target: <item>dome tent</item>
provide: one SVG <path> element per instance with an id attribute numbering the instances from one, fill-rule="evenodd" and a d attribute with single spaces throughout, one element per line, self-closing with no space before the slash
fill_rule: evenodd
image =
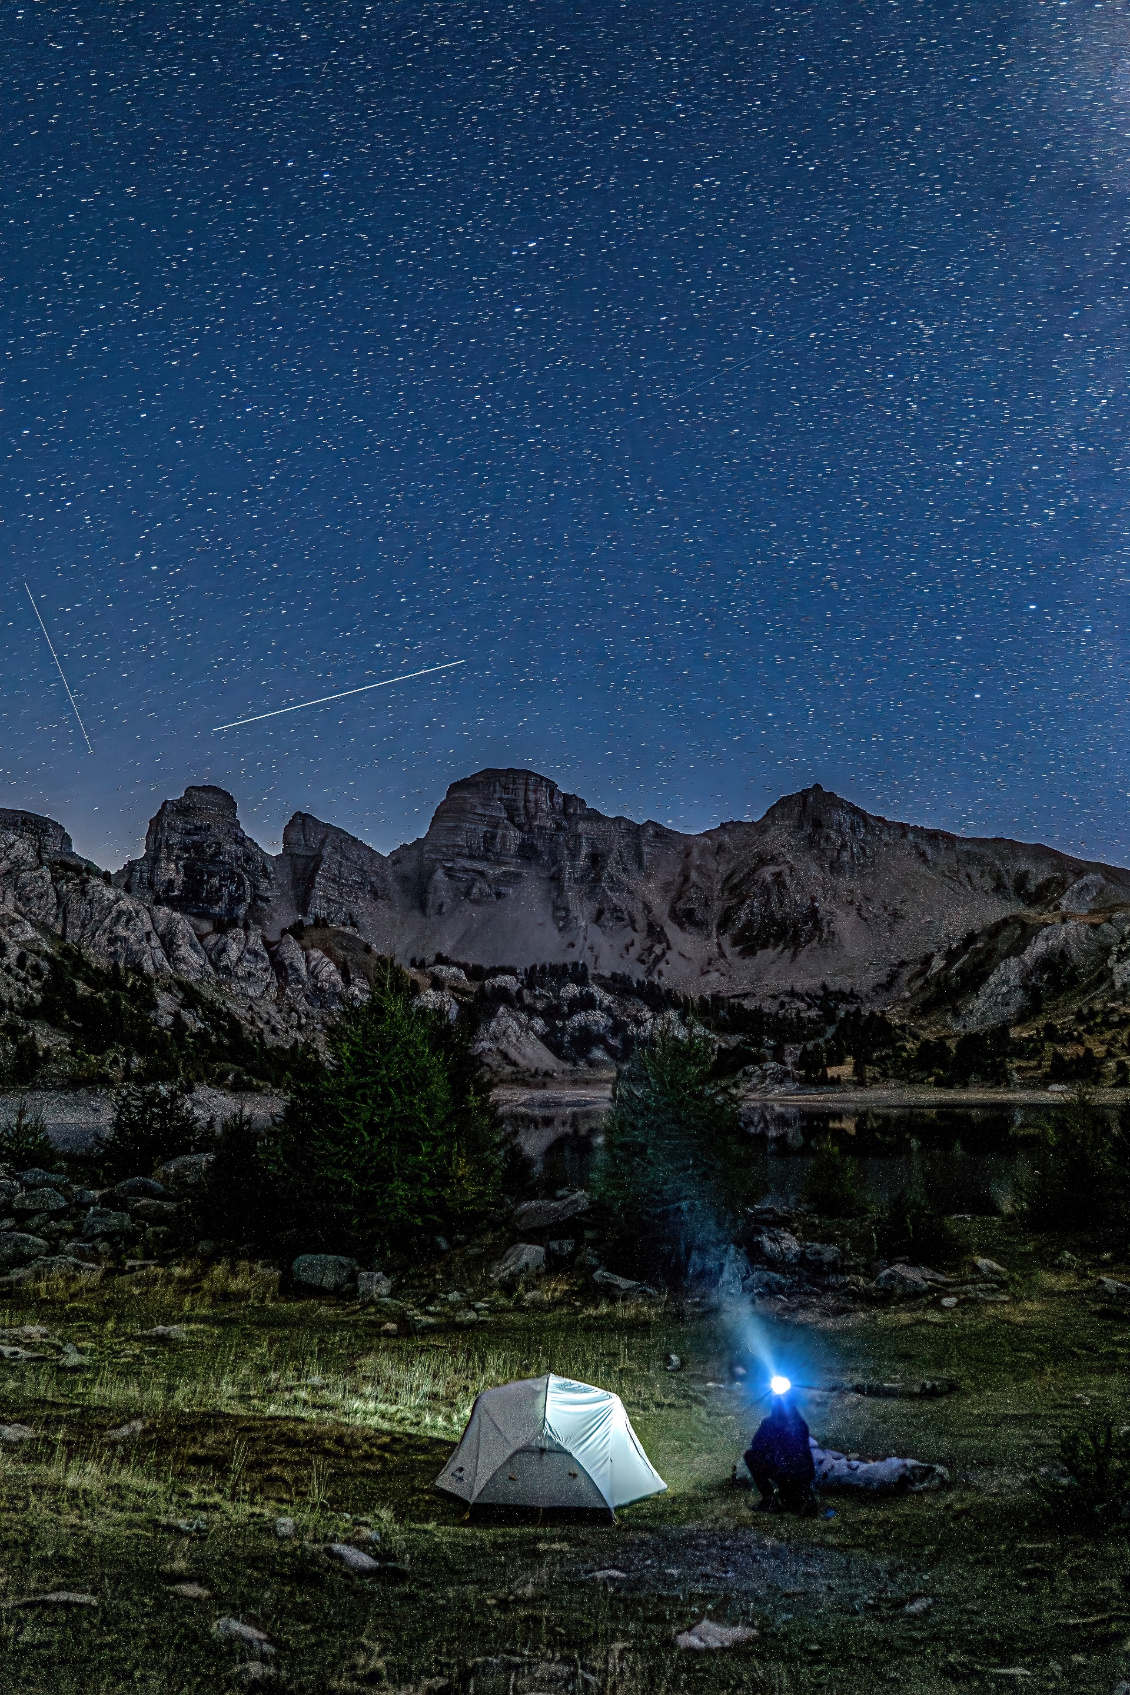
<path id="1" fill-rule="evenodd" d="M 632 1428 L 620 1398 L 609 1391 L 551 1374 L 482 1391 L 476 1400 L 461 1441 L 434 1485 L 438 1490 L 476 1506 L 606 1510 L 664 1491 L 667 1486 L 651 1465 Z"/>

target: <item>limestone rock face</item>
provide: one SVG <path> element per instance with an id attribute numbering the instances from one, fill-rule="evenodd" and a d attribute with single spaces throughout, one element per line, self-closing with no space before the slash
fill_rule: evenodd
<path id="1" fill-rule="evenodd" d="M 211 967 L 217 977 L 253 1000 L 260 999 L 275 987 L 275 975 L 262 934 L 257 928 L 231 930 L 205 938 L 203 944 Z"/>
<path id="2" fill-rule="evenodd" d="M 238 821 L 235 798 L 222 789 L 209 785 L 188 787 L 181 799 L 165 801 L 149 825 L 143 857 L 129 862 L 115 875 L 115 883 L 130 894 L 165 906 L 203 924 L 256 922 L 265 914 L 274 893 L 274 862 L 243 830 Z"/>
<path id="3" fill-rule="evenodd" d="M 584 961 L 591 969 L 657 977 L 683 989 L 773 991 L 829 983 L 871 993 L 913 962 L 1012 914 L 1130 902 L 1130 873 L 1080 861 L 1047 848 L 1000 839 L 975 840 L 876 817 L 817 786 L 781 799 L 758 821 L 727 823 L 697 836 L 601 813 L 534 771 L 489 769 L 451 785 L 424 837 L 385 856 L 301 813 L 287 826 L 278 880 L 280 902 L 267 926 L 322 917 L 355 926 L 375 950 L 406 958 L 438 952 L 484 965 Z"/>
<path id="4" fill-rule="evenodd" d="M 280 926 L 299 919 L 370 931 L 380 923 L 377 908 L 392 897 L 386 857 L 341 829 L 324 823 L 305 813 L 296 813 L 285 827 L 274 919 Z"/>

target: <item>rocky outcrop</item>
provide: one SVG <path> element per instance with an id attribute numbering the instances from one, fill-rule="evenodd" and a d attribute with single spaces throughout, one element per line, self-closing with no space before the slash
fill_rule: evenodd
<path id="1" fill-rule="evenodd" d="M 259 922 L 268 911 L 274 895 L 274 861 L 243 830 L 238 821 L 235 798 L 219 787 L 190 785 L 179 800 L 165 801 L 149 825 L 143 857 L 126 863 L 113 879 L 118 887 L 139 898 L 184 914 L 205 932 L 216 926 Z"/>
<path id="2" fill-rule="evenodd" d="M 283 851 L 277 863 L 277 891 L 272 914 L 273 923 L 280 928 L 298 919 L 361 930 L 368 934 L 381 928 L 380 906 L 393 898 L 386 857 L 336 826 L 325 824 L 305 813 L 296 813 L 284 829 Z"/>
<path id="3" fill-rule="evenodd" d="M 1130 874 L 1040 847 L 1001 839 L 973 840 L 876 817 L 817 786 L 781 799 L 759 821 L 728 823 L 697 836 L 599 813 L 536 772 L 488 769 L 452 785 L 424 837 L 385 856 L 301 813 L 288 825 L 277 880 L 281 902 L 269 921 L 279 927 L 297 917 L 353 924 L 376 950 L 405 958 L 438 952 L 485 965 L 583 961 L 593 970 L 654 977 L 696 993 L 742 989 L 768 993 L 822 983 L 888 995 L 909 963 L 1017 912 L 1096 910 L 1099 903 L 1130 902 Z"/>
<path id="4" fill-rule="evenodd" d="M 0 810 L 0 908 L 80 946 L 98 962 L 221 985 L 283 1022 L 330 1013 L 367 992 L 355 966 L 366 948 L 406 960 L 436 953 L 491 967 L 547 962 L 655 979 L 683 991 L 771 995 L 828 984 L 885 1004 L 906 995 L 920 1010 L 955 1010 L 964 1029 L 1021 1018 L 1072 983 L 1130 980 L 1130 872 L 1004 839 L 969 839 L 877 817 L 817 786 L 780 800 L 759 820 L 726 823 L 697 836 L 601 813 L 533 771 L 487 770 L 452 785 L 423 837 L 386 855 L 304 812 L 293 816 L 274 860 L 242 830 L 231 794 L 202 785 L 163 805 L 149 825 L 144 853 L 110 879 L 76 856 L 63 827 L 35 814 Z M 646 1030 L 592 984 L 574 1006 L 562 1005 L 578 988 L 565 982 L 552 1007 L 500 1005 L 481 1041 L 500 1066 L 552 1071 L 564 1061 L 603 1067 L 619 1059 Z M 471 988 L 453 967 L 440 967 L 427 993 L 446 1017 Z M 356 933 L 344 951 L 309 927 L 328 925 Z"/>

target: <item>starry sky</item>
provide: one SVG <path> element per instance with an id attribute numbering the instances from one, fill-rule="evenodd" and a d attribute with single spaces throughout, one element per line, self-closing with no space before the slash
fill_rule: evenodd
<path id="1" fill-rule="evenodd" d="M 101 865 L 134 853 L 155 805 L 193 781 L 230 787 L 249 831 L 274 850 L 290 812 L 303 807 L 386 850 L 421 833 L 449 781 L 489 764 L 535 767 L 602 809 L 698 831 L 817 781 L 878 812 L 972 834 L 1009 834 L 1124 863 L 1130 858 L 1130 740 L 1126 706 L 1130 15 L 1122 1 L 706 0 L 433 1 L 173 0 L 3 3 L 0 216 L 2 344 L 0 804 L 50 812 Z M 214 724 L 458 658 L 460 668 L 218 735 Z M 34 594 L 95 749 L 88 754 L 23 586 Z"/>

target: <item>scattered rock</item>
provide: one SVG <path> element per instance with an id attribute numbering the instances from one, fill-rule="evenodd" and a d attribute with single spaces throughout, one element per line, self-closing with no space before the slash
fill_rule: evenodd
<path id="1" fill-rule="evenodd" d="M 601 1582 L 625 1580 L 627 1576 L 626 1572 L 618 1568 L 605 1568 L 588 1573 L 589 1580 Z"/>
<path id="2" fill-rule="evenodd" d="M 977 1272 L 983 1277 L 992 1279 L 996 1278 L 1006 1279 L 1009 1275 L 1005 1268 L 989 1258 L 979 1257 L 973 1259 L 973 1264 Z"/>
<path id="3" fill-rule="evenodd" d="M 591 1200 L 585 1191 L 576 1191 L 568 1196 L 550 1200 L 532 1200 L 516 1207 L 512 1216 L 515 1227 L 521 1232 L 548 1229 L 584 1216 L 590 1211 Z"/>
<path id="4" fill-rule="evenodd" d="M 0 1345 L 0 1362 L 16 1364 L 44 1359 L 44 1354 L 27 1350 L 14 1345 Z"/>
<path id="5" fill-rule="evenodd" d="M 176 1594 L 186 1599 L 206 1601 L 213 1598 L 213 1592 L 198 1583 L 192 1582 L 183 1582 L 171 1586 L 170 1593 Z"/>
<path id="6" fill-rule="evenodd" d="M 167 1199 L 168 1191 L 162 1183 L 153 1178 L 137 1176 L 125 1180 L 116 1185 L 112 1191 L 115 1196 L 122 1199 L 134 1199 L 147 1198 L 161 1200 Z"/>
<path id="7" fill-rule="evenodd" d="M 49 1253 L 49 1243 L 37 1236 L 14 1231 L 2 1231 L 0 1235 L 0 1270 L 26 1266 L 31 1261 Z"/>
<path id="8" fill-rule="evenodd" d="M 275 1656 L 276 1650 L 265 1633 L 257 1628 L 231 1617 L 222 1617 L 213 1624 L 212 1634 L 220 1640 L 236 1642 L 251 1650 L 255 1655 L 262 1659 L 270 1659 Z"/>
<path id="9" fill-rule="evenodd" d="M 186 1153 L 168 1161 L 159 1169 L 158 1178 L 166 1187 L 178 1194 L 190 1194 L 200 1189 L 206 1181 L 210 1169 L 216 1155 L 210 1153 Z"/>
<path id="10" fill-rule="evenodd" d="M 305 1254 L 297 1257 L 292 1263 L 291 1272 L 294 1281 L 302 1287 L 337 1294 L 344 1293 L 352 1288 L 358 1275 L 359 1268 L 356 1260 L 342 1256 L 323 1254 Z"/>
<path id="11" fill-rule="evenodd" d="M 136 1227 L 129 1213 L 98 1207 L 92 1207 L 84 1220 L 82 1231 L 82 1240 L 89 1242 L 118 1235 L 135 1234 Z"/>
<path id="12" fill-rule="evenodd" d="M 356 1575 L 366 1576 L 375 1574 L 381 1569 L 378 1561 L 352 1545 L 341 1543 L 331 1543 L 326 1548 L 327 1553 Z"/>
<path id="13" fill-rule="evenodd" d="M 391 1295 L 392 1281 L 388 1276 L 378 1271 L 359 1271 L 357 1275 L 357 1297 L 361 1305 L 369 1304 L 378 1300 L 386 1299 Z"/>
<path id="14" fill-rule="evenodd" d="M 141 1333 L 141 1339 L 162 1343 L 177 1343 L 187 1340 L 187 1333 L 181 1325 L 159 1325 Z"/>
<path id="15" fill-rule="evenodd" d="M 669 1372 L 677 1372 L 682 1370 L 683 1366 L 683 1361 L 680 1355 L 672 1353 L 666 1356 L 664 1363 L 665 1369 Z"/>
<path id="16" fill-rule="evenodd" d="M 57 1190 L 49 1187 L 35 1189 L 16 1196 L 10 1204 L 10 1211 L 18 1217 L 45 1214 L 65 1210 L 69 1203 Z"/>
<path id="17" fill-rule="evenodd" d="M 941 1298 L 939 1304 L 941 1308 L 949 1310 L 957 1307 L 958 1303 L 958 1298 L 954 1296 L 946 1296 Z"/>
<path id="18" fill-rule="evenodd" d="M 677 1648 L 693 1650 L 717 1650 L 746 1644 L 756 1639 L 758 1635 L 757 1629 L 747 1626 L 725 1626 L 705 1617 L 689 1631 L 676 1635 L 675 1641 Z"/>
<path id="19" fill-rule="evenodd" d="M 1109 1277 L 1100 1277 L 1097 1282 L 1104 1294 L 1122 1300 L 1130 1299 L 1130 1285 Z"/>
<path id="20" fill-rule="evenodd" d="M 639 1299 L 655 1298 L 659 1291 L 647 1283 L 621 1277 L 605 1270 L 597 1270 L 593 1275 L 593 1282 L 600 1288 L 620 1298 L 632 1297 Z"/>
<path id="21" fill-rule="evenodd" d="M 284 1516 L 276 1519 L 274 1525 L 274 1531 L 277 1538 L 284 1540 L 293 1538 L 296 1533 L 296 1523 L 294 1518 Z"/>
<path id="22" fill-rule="evenodd" d="M 784 1228 L 766 1228 L 754 1237 L 750 1245 L 750 1251 L 759 1256 L 770 1266 L 796 1266 L 802 1258 L 802 1247 L 797 1238 Z"/>
<path id="23" fill-rule="evenodd" d="M 209 1527 L 207 1520 L 203 1518 L 197 1518 L 193 1520 L 173 1519 L 158 1519 L 156 1523 L 158 1528 L 188 1536 L 199 1536 L 207 1534 Z"/>
<path id="24" fill-rule="evenodd" d="M 927 1268 L 898 1263 L 887 1267 L 877 1276 L 872 1286 L 875 1290 L 900 1296 L 926 1295 L 953 1283 L 953 1278 Z"/>
<path id="25" fill-rule="evenodd" d="M 146 1421 L 138 1418 L 120 1426 L 105 1432 L 105 1439 L 110 1442 L 121 1443 L 134 1440 L 146 1430 L 147 1426 Z"/>
<path id="26" fill-rule="evenodd" d="M 32 1428 L 22 1424 L 0 1424 L 0 1442 L 10 1445 L 18 1445 L 34 1437 L 36 1433 Z"/>
<path id="27" fill-rule="evenodd" d="M 40 1606 L 67 1607 L 98 1607 L 99 1603 L 95 1597 L 84 1592 L 54 1591 L 26 1597 L 5 1603 L 6 1606 L 18 1608 Z"/>
<path id="28" fill-rule="evenodd" d="M 130 1203 L 129 1210 L 131 1218 L 153 1226 L 171 1225 L 178 1217 L 181 1210 L 180 1203 L 160 1199 L 142 1198 Z"/>
<path id="29" fill-rule="evenodd" d="M 33 1167 L 17 1174 L 18 1180 L 25 1189 L 42 1188 L 48 1188 L 61 1184 L 65 1184 L 65 1179 L 61 1174 L 48 1172 L 40 1168 Z"/>
<path id="30" fill-rule="evenodd" d="M 543 1274 L 546 1266 L 546 1249 L 541 1245 L 526 1243 L 514 1243 L 490 1271 L 491 1280 L 504 1285 L 515 1285 L 524 1278 Z"/>
<path id="31" fill-rule="evenodd" d="M 904 1616 L 913 1617 L 922 1617 L 933 1607 L 934 1601 L 932 1597 L 926 1596 L 921 1596 L 909 1602 L 903 1609 Z"/>
<path id="32" fill-rule="evenodd" d="M 803 1259 L 807 1264 L 829 1272 L 837 1271 L 842 1263 L 842 1251 L 832 1244 L 808 1243 L 803 1246 Z"/>

